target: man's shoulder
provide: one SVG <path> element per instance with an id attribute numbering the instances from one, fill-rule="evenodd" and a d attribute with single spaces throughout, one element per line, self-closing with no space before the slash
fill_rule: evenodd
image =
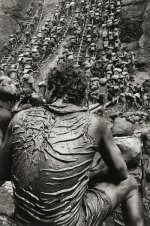
<path id="1" fill-rule="evenodd" d="M 94 123 L 98 123 L 98 125 L 107 124 L 108 122 L 104 117 L 97 115 L 99 114 L 90 113 L 90 117 L 93 122 Z"/>
<path id="2" fill-rule="evenodd" d="M 44 119 L 46 119 L 51 113 L 47 111 L 44 107 L 31 107 L 31 108 L 23 110 L 19 112 L 13 117 L 12 121 L 12 125 L 14 125 L 24 121 L 26 121 L 26 123 L 30 123 L 28 122 L 32 121 L 30 122 L 34 121 L 34 123 L 37 119 L 37 121 L 41 119 L 39 118 Z"/>
<path id="3" fill-rule="evenodd" d="M 103 132 L 103 134 L 106 129 L 108 125 L 108 121 L 103 117 L 96 114 L 91 113 L 90 116 L 90 122 L 91 122 L 90 124 L 93 129 L 94 127 L 94 130 L 96 130 L 100 132 Z"/>

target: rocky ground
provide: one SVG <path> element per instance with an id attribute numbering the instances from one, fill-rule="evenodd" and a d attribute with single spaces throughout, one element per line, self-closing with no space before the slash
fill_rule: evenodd
<path id="1" fill-rule="evenodd" d="M 137 69 L 136 74 L 136 79 L 141 83 L 145 78 L 149 78 L 150 74 L 149 63 L 150 65 L 150 28 L 149 30 L 150 22 L 150 0 L 123 0 L 124 4 L 122 12 L 122 40 L 125 46 L 127 45 L 131 50 L 135 51 L 136 55 L 138 71 Z M 148 121 L 145 125 L 143 118 L 145 116 L 139 114 L 136 122 L 132 121 L 132 114 L 123 116 L 122 115 L 120 121 L 122 128 L 125 124 L 124 133 L 120 128 L 113 126 L 113 132 L 114 136 L 117 143 L 120 147 L 126 153 L 126 148 L 128 148 L 130 142 L 133 142 L 132 150 L 129 150 L 130 155 L 125 155 L 125 158 L 130 168 L 130 172 L 138 178 L 141 190 L 144 188 L 143 195 L 143 205 L 145 220 L 145 225 L 149 226 L 150 224 L 150 160 L 149 155 L 150 157 L 149 149 L 145 150 L 143 155 L 142 145 L 139 139 L 141 133 L 146 127 L 150 127 Z M 8 40 L 9 34 L 13 33 L 19 28 L 18 21 L 24 17 L 24 12 L 28 5 L 31 0 L 0 0 L 0 47 Z M 12 187 L 10 183 L 6 183 L 4 187 L 0 188 L 0 226 L 4 225 L 7 226 L 17 226 L 13 218 L 14 204 L 12 196 Z M 45 10 L 45 15 L 46 17 L 50 16 L 55 4 L 59 1 L 57 0 L 45 0 L 46 5 Z M 54 56 L 50 64 L 49 60 L 42 66 L 41 71 L 44 78 L 48 71 L 51 66 L 55 61 L 55 56 Z M 116 111 L 115 107 L 111 107 L 110 110 L 112 114 L 112 119 L 111 123 L 115 125 L 115 117 Z M 144 157 L 145 164 L 144 168 L 146 172 L 144 180 L 142 180 L 142 168 L 141 161 Z M 113 226 L 111 219 L 107 224 Z M 56 55 L 61 51 L 61 45 L 59 50 L 58 48 Z M 120 141 L 124 140 L 124 145 L 120 145 Z M 150 142 L 150 131 L 148 136 L 148 142 Z M 132 169 L 131 165 L 134 165 L 134 169 Z M 119 109 L 117 113 L 119 116 Z M 147 144 L 149 148 L 149 143 Z"/>

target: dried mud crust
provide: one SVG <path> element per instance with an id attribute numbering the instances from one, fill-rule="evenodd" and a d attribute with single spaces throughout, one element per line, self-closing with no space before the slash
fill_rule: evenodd
<path id="1" fill-rule="evenodd" d="M 0 226 L 18 226 L 18 225 L 13 218 L 14 208 L 14 201 L 11 193 L 6 190 L 7 189 L 11 190 L 11 184 L 9 183 L 7 184 L 6 184 L 5 188 L 3 187 L 0 188 Z M 107 218 L 106 226 L 114 226 L 113 223 L 113 221 L 111 217 L 108 220 Z"/>

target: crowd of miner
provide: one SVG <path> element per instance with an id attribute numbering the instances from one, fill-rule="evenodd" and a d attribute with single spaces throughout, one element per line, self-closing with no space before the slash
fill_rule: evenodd
<path id="1" fill-rule="evenodd" d="M 83 22 L 86 18 L 87 14 L 83 14 L 89 10 L 89 18 L 88 23 L 86 27 L 86 32 L 85 41 L 84 45 L 86 50 L 85 58 L 80 59 L 78 66 L 83 66 L 84 69 L 87 76 L 91 82 L 90 87 L 89 98 L 92 103 L 95 103 L 103 101 L 112 100 L 116 97 L 118 97 L 117 102 L 121 102 L 122 106 L 122 110 L 125 111 L 132 106 L 137 109 L 142 107 L 144 104 L 144 107 L 148 107 L 149 103 L 149 94 L 147 88 L 146 88 L 149 82 L 147 79 L 143 84 L 135 83 L 134 79 L 135 61 L 135 55 L 126 48 L 122 48 L 120 37 L 120 15 L 122 3 L 120 0 L 116 1 L 111 1 L 107 1 L 103 6 L 102 1 L 93 1 L 92 5 L 87 4 L 82 12 L 77 14 L 76 19 L 73 25 L 73 35 L 70 39 L 70 43 L 66 52 L 66 48 L 61 57 L 60 58 L 60 62 L 65 61 L 66 53 L 69 49 L 69 60 L 73 61 L 74 57 L 74 53 L 76 48 L 79 44 L 80 36 L 84 29 Z M 102 35 L 103 45 L 103 50 L 99 48 L 98 44 L 98 40 Z M 102 25 L 102 33 L 100 28 Z"/>
<path id="2" fill-rule="evenodd" d="M 122 2 L 119 0 L 117 1 L 108 1 L 104 5 L 102 1 L 81 1 L 82 6 L 81 10 L 76 10 L 74 20 L 70 29 L 71 36 L 67 45 L 65 45 L 61 55 L 59 56 L 57 65 L 62 65 L 68 63 L 74 63 L 76 67 L 82 67 L 86 74 L 90 82 L 89 91 L 89 101 L 92 103 L 103 103 L 105 106 L 105 102 L 110 101 L 114 101 L 117 96 L 117 104 L 121 103 L 122 107 L 122 111 L 127 111 L 131 107 L 137 109 L 149 106 L 149 94 L 148 90 L 149 84 L 149 80 L 147 80 L 142 84 L 136 83 L 134 78 L 135 62 L 135 55 L 126 48 L 122 48 L 120 38 L 120 14 Z M 98 42 L 102 35 L 103 49 L 99 48 Z M 84 37 L 81 36 L 84 32 Z"/>
<path id="3" fill-rule="evenodd" d="M 89 82 L 88 100 L 90 104 L 100 103 L 103 107 L 101 112 L 105 114 L 106 103 L 109 101 L 117 106 L 121 112 L 125 112 L 132 108 L 136 109 L 149 108 L 149 91 L 150 83 L 148 79 L 142 84 L 137 84 L 134 79 L 135 63 L 135 57 L 133 52 L 128 51 L 128 49 L 122 48 L 120 37 L 120 17 L 122 2 L 121 0 L 112 0 L 104 2 L 101 0 L 83 0 L 79 1 L 72 0 L 68 1 L 60 1 L 56 6 L 51 18 L 46 18 L 43 25 L 39 31 L 34 35 L 34 27 L 37 26 L 37 15 L 35 11 L 33 2 L 26 13 L 28 17 L 33 16 L 33 21 L 28 27 L 24 24 L 21 25 L 21 31 L 11 35 L 8 45 L 4 45 L 4 55 L 15 48 L 20 40 L 25 42 L 25 52 L 19 55 L 15 54 L 14 61 L 10 68 L 7 64 L 1 64 L 0 88 L 3 98 L 1 98 L 2 105 L 1 110 L 1 115 L 8 115 L 7 125 L 12 116 L 9 111 L 16 113 L 18 111 L 24 108 L 28 108 L 34 105 L 46 103 L 44 95 L 46 90 L 46 82 L 41 77 L 41 81 L 38 85 L 38 90 L 35 84 L 41 62 L 49 56 L 53 54 L 55 50 L 63 39 L 65 30 L 67 26 L 67 18 L 73 16 L 72 22 L 69 28 L 69 42 L 63 46 L 62 54 L 58 56 L 58 60 L 53 70 L 58 67 L 68 64 L 74 64 L 76 68 L 80 67 L 84 70 Z M 124 117 L 133 124 L 137 122 L 141 123 L 146 121 L 149 116 L 145 113 L 138 112 L 131 117 L 124 113 Z M 24 41 L 19 38 L 20 32 L 24 32 Z M 1 142 L 3 139 L 5 132 L 1 131 Z M 42 8 L 43 1 L 39 0 L 39 7 Z M 98 45 L 102 40 L 102 46 Z M 8 108 L 8 101 L 10 103 Z M 5 103 L 7 99 L 7 104 Z"/>
<path id="4" fill-rule="evenodd" d="M 7 86 L 8 82 L 11 89 L 17 88 L 22 90 L 25 96 L 33 93 L 37 93 L 38 91 L 35 86 L 35 81 L 41 61 L 53 53 L 53 49 L 57 48 L 58 44 L 62 38 L 66 28 L 66 18 L 72 14 L 74 14 L 73 22 L 70 28 L 70 32 L 71 36 L 69 40 L 69 44 L 65 45 L 61 56 L 59 56 L 57 65 L 69 63 L 73 63 L 78 67 L 82 67 L 86 74 L 90 82 L 89 89 L 89 101 L 92 103 L 101 103 L 105 104 L 108 100 L 113 102 L 115 97 L 117 97 L 117 105 L 119 101 L 122 106 L 122 110 L 125 111 L 132 107 L 137 109 L 149 106 L 149 92 L 146 87 L 149 86 L 149 81 L 145 81 L 143 84 L 135 83 L 134 80 L 135 58 L 134 53 L 129 51 L 121 46 L 119 24 L 120 26 L 120 13 L 122 4 L 122 0 L 116 0 L 106 1 L 104 5 L 102 0 L 93 0 L 89 1 L 83 0 L 79 3 L 79 1 L 69 0 L 71 1 L 60 1 L 55 10 L 52 17 L 47 19 L 42 27 L 35 36 L 32 36 L 34 28 L 36 25 L 37 16 L 35 14 L 28 30 L 23 23 L 21 26 L 21 31 L 11 35 L 8 45 L 4 45 L 4 54 L 13 50 L 20 40 L 20 36 L 21 32 L 25 32 L 24 41 L 26 44 L 26 51 L 22 54 L 14 56 L 15 62 L 8 68 L 8 64 L 1 64 L 1 86 Z M 85 55 L 77 60 L 76 53 L 79 45 L 82 44 L 83 51 L 85 51 Z M 39 84 L 39 94 L 42 98 L 44 102 L 43 90 L 44 92 L 45 81 L 41 81 Z M 30 16 L 34 14 L 34 4 L 31 5 L 26 14 Z M 103 49 L 99 48 L 98 42 L 102 35 Z M 85 33 L 84 42 L 81 42 L 84 30 L 85 28 Z M 38 5 L 42 6 L 42 1 L 40 0 Z M 85 27 L 85 21 L 87 21 L 86 28 Z"/>
<path id="5" fill-rule="evenodd" d="M 133 52 L 128 51 L 128 49 L 122 48 L 120 37 L 120 16 L 122 0 L 112 0 L 104 2 L 101 0 L 83 0 L 79 1 L 72 0 L 68 1 L 59 1 L 51 18 L 46 18 L 43 25 L 39 31 L 33 36 L 35 27 L 37 26 L 37 15 L 35 11 L 33 2 L 26 13 L 27 17 L 34 16 L 31 24 L 27 27 L 25 23 L 21 23 L 21 30 L 15 34 L 11 35 L 8 44 L 4 45 L 3 52 L 4 55 L 12 51 L 14 55 L 14 63 L 10 65 L 5 64 L 1 64 L 0 90 L 6 100 L 6 94 L 9 96 L 16 94 L 16 104 L 13 110 L 29 107 L 36 103 L 45 104 L 44 94 L 46 89 L 46 83 L 41 77 L 41 81 L 38 85 L 38 90 L 35 84 L 41 62 L 47 57 L 52 54 L 64 37 L 64 33 L 67 25 L 67 18 L 73 15 L 73 20 L 69 28 L 69 40 L 68 44 L 64 46 L 62 53 L 58 58 L 56 67 L 62 66 L 68 64 L 72 64 L 83 69 L 89 81 L 89 87 L 88 98 L 90 104 L 99 103 L 103 105 L 103 114 L 105 111 L 105 106 L 108 101 L 114 102 L 117 106 L 121 106 L 121 111 L 125 112 L 132 107 L 137 110 L 144 107 L 149 108 L 149 80 L 146 80 L 143 84 L 135 83 L 134 79 L 135 61 L 135 57 Z M 20 42 L 25 42 L 25 52 L 19 55 L 13 51 Z M 42 8 L 43 1 L 39 0 L 39 7 Z M 22 31 L 24 33 L 23 40 L 19 37 Z M 99 46 L 99 41 L 102 41 L 102 47 Z M 23 103 L 22 108 L 17 108 Z"/>
<path id="6" fill-rule="evenodd" d="M 39 91 L 39 96 L 41 96 L 41 91 L 46 83 L 42 80 L 38 85 L 40 90 L 37 90 L 35 86 L 35 81 L 39 72 L 39 68 L 43 60 L 50 55 L 52 55 L 54 51 L 58 46 L 61 41 L 63 40 L 65 32 L 67 28 L 67 22 L 66 18 L 72 16 L 76 7 L 81 4 L 74 1 L 66 2 L 61 0 L 58 5 L 56 5 L 54 12 L 51 18 L 46 18 L 43 25 L 35 35 L 34 31 L 37 25 L 39 19 L 37 14 L 34 15 L 31 23 L 28 25 L 25 23 L 21 24 L 21 30 L 14 34 L 10 35 L 10 39 L 8 43 L 4 45 L 3 52 L 3 56 L 10 54 L 14 59 L 14 63 L 10 65 L 6 63 L 1 64 L 0 70 L 1 74 L 1 88 L 6 90 L 11 93 L 14 93 L 17 88 L 17 93 L 23 95 L 26 99 L 34 93 L 34 94 Z M 21 43 L 25 44 L 25 51 L 18 55 L 18 51 L 14 52 L 17 46 Z M 31 5 L 27 12 L 27 17 L 33 15 L 34 11 L 34 4 Z M 39 7 L 42 8 L 43 1 L 39 0 Z M 24 36 L 19 37 L 23 31 Z"/>

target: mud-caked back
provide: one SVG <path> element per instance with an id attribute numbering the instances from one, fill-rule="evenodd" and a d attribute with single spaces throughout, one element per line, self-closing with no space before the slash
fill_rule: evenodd
<path id="1" fill-rule="evenodd" d="M 88 127 L 90 122 L 89 117 L 89 113 L 86 111 L 58 114 L 55 112 L 51 112 L 41 107 L 36 108 L 32 108 L 19 113 L 13 120 L 13 132 L 12 155 L 12 173 L 15 187 L 14 192 L 16 203 L 17 213 L 19 217 L 25 221 L 30 219 L 31 222 L 35 221 L 46 223 L 52 222 L 54 226 L 57 225 L 76 225 L 79 214 L 79 210 L 82 202 L 82 198 L 85 191 L 87 183 L 89 179 L 89 173 L 95 152 L 93 139 L 88 134 Z"/>

